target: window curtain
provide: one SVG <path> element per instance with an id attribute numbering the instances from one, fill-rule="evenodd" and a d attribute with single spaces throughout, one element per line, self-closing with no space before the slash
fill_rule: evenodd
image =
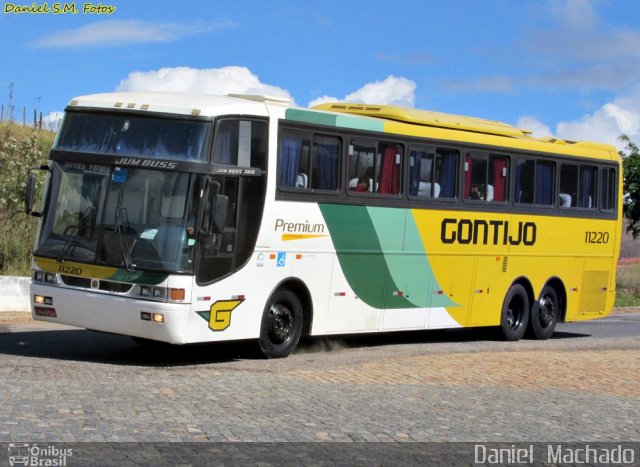
<path id="1" fill-rule="evenodd" d="M 502 202 L 506 200 L 506 171 L 507 163 L 506 159 L 494 159 L 494 187 L 493 200 Z"/>
<path id="2" fill-rule="evenodd" d="M 386 146 L 383 156 L 380 193 L 389 194 L 399 194 L 399 180 L 400 164 L 396 162 L 396 155 L 400 154 L 399 148 L 395 146 Z"/>
<path id="3" fill-rule="evenodd" d="M 544 205 L 551 205 L 553 202 L 553 165 L 549 163 L 536 163 L 535 184 L 535 204 Z"/>
<path id="4" fill-rule="evenodd" d="M 411 196 L 415 196 L 418 194 L 420 181 L 421 167 L 421 156 L 422 152 L 416 151 L 410 151 L 410 160 L 412 164 L 410 167 L 410 181 L 409 192 Z"/>
<path id="5" fill-rule="evenodd" d="M 437 156 L 441 161 L 439 177 L 437 181 L 440 185 L 441 189 L 440 193 L 440 197 L 445 198 L 451 198 L 455 197 L 456 193 L 456 153 L 445 153 Z"/>
<path id="6" fill-rule="evenodd" d="M 280 157 L 279 178 L 279 186 L 286 187 L 294 187 L 299 170 L 299 166 L 301 154 L 301 143 L 300 139 L 284 137 L 282 141 Z"/>
<path id="7" fill-rule="evenodd" d="M 339 152 L 339 145 L 326 142 L 316 144 L 317 182 L 317 188 L 325 190 L 335 190 L 338 186 L 337 164 Z"/>
<path id="8" fill-rule="evenodd" d="M 578 202 L 578 207 L 585 208 L 591 207 L 591 189 L 593 182 L 592 171 L 592 167 L 580 167 L 580 182 Z"/>
<path id="9" fill-rule="evenodd" d="M 517 163 L 515 169 L 515 174 L 514 197 L 515 197 L 514 201 L 517 203 L 522 203 L 522 195 L 523 187 L 521 181 L 522 174 L 524 162 L 520 161 L 522 162 Z"/>
<path id="10" fill-rule="evenodd" d="M 233 132 L 226 126 L 221 126 L 221 128 L 216 136 L 216 145 L 214 155 L 214 161 L 215 163 L 235 165 L 236 161 L 234 159 L 234 144 Z"/>

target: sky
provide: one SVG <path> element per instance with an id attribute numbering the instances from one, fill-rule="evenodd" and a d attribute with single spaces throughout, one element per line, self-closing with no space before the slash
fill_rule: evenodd
<path id="1" fill-rule="evenodd" d="M 640 3 L 636 0 L 193 0 L 137 0 L 93 2 L 37 2 L 0 0 L 0 104 L 4 105 L 3 117 L 21 121 L 24 107 L 31 121 L 34 108 L 54 123 L 73 96 L 114 91 L 190 91 L 216 94 L 243 93 L 285 96 L 303 108 L 329 100 L 396 105 L 497 120 L 533 131 L 534 136 L 603 142 L 624 148 L 618 137 L 623 133 L 640 143 Z M 10 92 L 14 109 L 8 112 Z M 66 6 L 67 12 L 54 13 Z"/>

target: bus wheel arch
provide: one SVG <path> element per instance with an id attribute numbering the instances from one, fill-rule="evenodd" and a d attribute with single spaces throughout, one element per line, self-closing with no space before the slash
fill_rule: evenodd
<path id="1" fill-rule="evenodd" d="M 262 354 L 267 358 L 281 358 L 286 357 L 294 350 L 305 330 L 309 325 L 304 323 L 310 322 L 310 296 L 305 286 L 297 280 L 291 280 L 280 283 L 270 295 L 265 305 L 261 321 L 258 343 Z"/>
<path id="2" fill-rule="evenodd" d="M 531 305 L 531 310 L 529 326 L 527 332 L 530 337 L 541 340 L 549 339 L 554 332 L 557 323 L 564 320 L 566 309 L 566 292 L 562 281 L 555 276 L 546 282 L 536 300 Z"/>
<path id="3" fill-rule="evenodd" d="M 522 338 L 528 326 L 530 313 L 530 305 L 533 299 L 533 292 L 530 282 L 525 278 L 519 278 L 511 284 L 505 296 L 502 306 L 500 324 L 501 337 L 505 340 L 510 341 L 516 341 Z"/>

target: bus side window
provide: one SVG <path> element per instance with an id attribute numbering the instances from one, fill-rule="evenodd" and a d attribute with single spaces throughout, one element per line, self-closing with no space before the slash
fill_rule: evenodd
<path id="1" fill-rule="evenodd" d="M 473 200 L 485 200 L 486 190 L 487 156 L 481 154 L 477 154 L 469 152 L 465 155 L 464 170 L 464 199 Z"/>
<path id="2" fill-rule="evenodd" d="M 440 193 L 440 185 L 433 182 L 433 174 L 434 156 L 433 152 L 422 149 L 411 149 L 409 153 L 409 194 L 412 196 L 424 197 L 429 198 L 434 197 L 438 197 Z"/>
<path id="3" fill-rule="evenodd" d="M 311 146 L 309 135 L 285 132 L 281 135 L 279 143 L 278 162 L 278 173 L 277 180 L 279 188 L 292 188 L 305 189 L 309 188 L 309 178 Z"/>
<path id="4" fill-rule="evenodd" d="M 597 172 L 597 167 L 581 165 L 580 167 L 579 188 L 578 207 L 583 208 L 594 209 L 596 205 L 596 200 Z"/>
<path id="5" fill-rule="evenodd" d="M 514 195 L 516 203 L 524 204 L 553 205 L 554 179 L 554 163 L 546 161 L 537 161 L 530 159 L 522 159 L 517 162 L 515 172 L 515 191 Z"/>
<path id="6" fill-rule="evenodd" d="M 578 187 L 578 166 L 570 164 L 563 164 L 561 168 L 560 177 L 559 207 L 576 207 L 576 203 Z"/>
<path id="7" fill-rule="evenodd" d="M 460 154 L 458 150 L 444 149 L 438 148 L 436 154 L 434 180 L 434 197 L 445 198 L 449 199 L 457 197 L 457 186 L 458 162 Z M 435 191 L 436 185 L 439 191 L 436 195 Z"/>
<path id="8" fill-rule="evenodd" d="M 378 184 L 376 177 L 375 161 L 376 149 L 375 144 L 371 142 L 357 141 L 352 140 L 349 146 L 349 178 L 348 187 L 349 191 L 354 192 L 371 193 L 377 190 Z"/>
<path id="9" fill-rule="evenodd" d="M 380 182 L 377 191 L 382 194 L 391 194 L 395 195 L 400 193 L 401 181 L 402 156 L 403 154 L 402 149 L 399 145 L 393 144 L 382 144 L 380 152 L 378 155 L 377 160 L 379 167 L 379 176 Z"/>
<path id="10" fill-rule="evenodd" d="M 226 119 L 219 122 L 216 129 L 214 153 L 214 163 L 244 167 L 251 167 L 258 168 L 262 170 L 266 169 L 267 139 L 267 126 L 265 122 L 249 120 Z"/>
<path id="11" fill-rule="evenodd" d="M 611 211 L 615 208 L 616 188 L 616 174 L 614 169 L 610 168 L 604 168 L 601 170 L 600 201 L 600 209 L 604 211 Z"/>

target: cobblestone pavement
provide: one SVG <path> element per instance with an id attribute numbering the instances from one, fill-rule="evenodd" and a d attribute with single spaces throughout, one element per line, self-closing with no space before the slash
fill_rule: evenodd
<path id="1" fill-rule="evenodd" d="M 302 441 L 640 441 L 640 315 L 627 315 L 629 335 L 611 338 L 572 332 L 568 326 L 549 341 L 496 342 L 474 332 L 427 332 L 305 341 L 294 355 L 280 360 L 255 359 L 246 345 L 233 344 L 178 347 L 140 347 L 125 337 L 100 334 L 58 325 L 35 322 L 0 322 L 0 442 L 158 441 L 255 441 L 259 442 Z"/>

